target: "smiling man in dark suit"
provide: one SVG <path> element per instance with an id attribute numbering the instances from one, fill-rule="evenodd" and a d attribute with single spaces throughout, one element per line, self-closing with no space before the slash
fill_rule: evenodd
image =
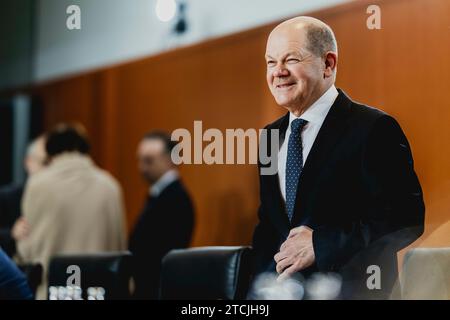
<path id="1" fill-rule="evenodd" d="M 335 88 L 338 55 L 337 44 L 331 28 L 319 20 L 309 17 L 297 17 L 281 23 L 270 34 L 266 48 L 267 82 L 277 104 L 288 110 L 287 114 L 265 128 L 269 130 L 279 130 L 278 173 L 274 175 L 260 174 L 260 194 L 259 223 L 254 231 L 253 245 L 256 256 L 256 273 L 277 272 L 280 280 L 301 274 L 305 278 L 316 272 L 336 272 L 342 276 L 341 298 L 387 298 L 397 278 L 397 252 L 418 238 L 423 233 L 424 206 L 421 188 L 413 167 L 412 154 L 407 140 L 396 120 L 382 111 L 354 102 L 342 91 Z M 374 287 L 368 285 L 369 271 L 374 267 L 381 272 L 379 284 Z"/>

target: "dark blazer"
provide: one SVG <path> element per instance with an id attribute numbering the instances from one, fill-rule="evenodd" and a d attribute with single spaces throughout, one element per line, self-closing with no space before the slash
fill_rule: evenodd
<path id="1" fill-rule="evenodd" d="M 135 284 L 134 299 L 154 299 L 158 298 L 161 259 L 171 250 L 177 248 L 184 248 L 188 246 L 190 242 L 194 223 L 194 209 L 190 198 L 186 190 L 180 180 L 176 180 L 165 188 L 158 197 L 149 197 L 135 227 L 130 239 L 129 248 L 134 257 L 134 264 L 133 273 Z"/>
<path id="2" fill-rule="evenodd" d="M 24 189 L 24 185 L 19 185 L 17 186 L 5 186 L 0 189 L 0 245 L 3 249 L 9 256 L 13 256 L 16 252 L 16 244 L 14 240 L 11 235 L 11 230 L 14 224 L 21 214 L 21 202 Z"/>
<path id="3" fill-rule="evenodd" d="M 254 232 L 253 245 L 256 257 L 255 272 L 275 271 L 274 256 L 292 228 L 305 224 L 313 229 L 313 243 L 316 263 L 300 273 L 306 278 L 313 272 L 339 272 L 344 280 L 340 298 L 387 298 L 397 278 L 397 251 L 411 243 L 423 233 L 424 207 L 421 187 L 414 171 L 411 151 L 407 140 L 398 123 L 392 117 L 381 111 L 352 101 L 339 89 L 339 94 L 327 115 L 304 165 L 299 181 L 293 218 L 290 222 L 285 211 L 277 175 L 260 175 L 260 193 L 259 222 Z M 366 282 L 370 275 L 367 269 L 370 265 L 378 265 L 381 271 L 381 289 L 368 290 Z M 289 121 L 289 113 L 266 127 L 267 130 L 279 129 L 281 147 Z"/>

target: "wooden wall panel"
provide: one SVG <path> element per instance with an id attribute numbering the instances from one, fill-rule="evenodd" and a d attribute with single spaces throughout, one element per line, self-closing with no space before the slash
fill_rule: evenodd
<path id="1" fill-rule="evenodd" d="M 121 67 L 118 71 L 118 83 L 117 100 L 120 117 L 118 146 L 122 151 L 119 157 L 119 175 L 128 177 L 123 186 L 131 190 L 143 190 L 144 186 L 137 172 L 135 162 L 135 146 L 146 130 L 162 128 L 170 131 L 178 128 L 186 128 L 193 133 L 194 120 L 202 120 L 203 130 L 210 128 L 217 128 L 224 131 L 228 128 L 259 128 L 259 116 L 258 107 L 261 103 L 261 87 L 264 83 L 264 71 L 261 67 L 262 60 L 260 54 L 264 47 L 258 34 L 246 36 L 239 43 L 230 38 L 175 52 L 166 55 Z M 181 168 L 183 177 L 195 200 L 198 222 L 193 243 L 194 245 L 215 244 L 236 244 L 249 242 L 253 228 L 258 189 L 257 184 L 256 167 L 249 165 L 186 165 Z M 129 208 L 131 220 L 135 219 L 142 202 L 143 192 L 132 194 Z"/>
<path id="2" fill-rule="evenodd" d="M 138 175 L 135 152 L 136 146 L 142 135 L 150 129 L 163 129 L 170 131 L 181 127 L 193 131 L 193 120 L 203 120 L 203 128 L 261 128 L 284 113 L 283 109 L 276 106 L 265 83 L 264 53 L 266 37 L 274 25 L 268 25 L 259 28 L 148 58 L 50 83 L 33 88 L 45 103 L 47 127 L 61 120 L 78 120 L 84 123 L 91 133 L 94 157 L 101 166 L 109 170 L 120 180 L 125 192 L 129 227 L 133 225 L 141 207 L 147 188 Z M 450 81 L 450 20 L 450 0 L 361 0 L 310 14 L 330 24 L 335 31 L 339 44 L 338 85 L 355 99 L 387 111 L 398 119 L 408 136 L 413 149 L 416 168 L 424 189 L 427 211 L 425 240 L 440 226 L 439 233 L 423 244 L 448 245 L 442 229 L 448 226 L 450 201 L 449 130 L 450 110 L 448 88 Z M 250 242 L 258 203 L 258 184 L 256 167 L 251 165 L 186 165 L 181 168 L 182 176 L 193 196 L 197 210 L 197 224 L 192 245 L 221 245 L 246 244 Z M 379 4 L 382 14 L 382 30 L 369 30 L 366 26 L 366 7 L 371 4 Z"/>

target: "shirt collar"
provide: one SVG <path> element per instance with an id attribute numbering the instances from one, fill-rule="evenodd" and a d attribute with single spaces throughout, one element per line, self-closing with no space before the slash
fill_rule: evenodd
<path id="1" fill-rule="evenodd" d="M 162 175 L 158 180 L 158 181 L 153 184 L 149 191 L 150 195 L 156 197 L 160 195 L 165 188 L 173 182 L 177 180 L 179 177 L 178 171 L 174 169 L 171 169 Z"/>
<path id="2" fill-rule="evenodd" d="M 322 124 L 325 118 L 339 93 L 333 84 L 328 90 L 307 109 L 300 117 L 296 117 L 293 113 L 290 113 L 289 120 L 289 128 L 290 130 L 290 125 L 293 120 L 300 118 L 312 123 L 318 124 Z"/>

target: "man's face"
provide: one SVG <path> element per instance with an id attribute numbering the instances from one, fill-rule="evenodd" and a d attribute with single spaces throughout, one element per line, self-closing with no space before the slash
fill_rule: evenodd
<path id="1" fill-rule="evenodd" d="M 46 157 L 47 157 L 45 149 L 45 139 L 43 138 L 39 138 L 35 143 L 31 151 L 25 158 L 25 168 L 29 176 L 30 176 L 41 170 L 44 167 L 46 163 Z"/>
<path id="2" fill-rule="evenodd" d="M 266 49 L 267 80 L 268 86 L 278 105 L 288 108 L 290 110 L 303 110 L 310 105 L 318 98 L 316 94 L 322 90 L 324 78 L 324 66 L 322 59 L 312 54 L 306 49 L 307 41 L 304 30 L 297 28 L 286 28 L 278 30 L 276 28 L 269 37 Z"/>
<path id="3" fill-rule="evenodd" d="M 161 176 L 171 168 L 171 162 L 170 155 L 166 153 L 165 149 L 164 144 L 161 140 L 155 139 L 145 139 L 139 143 L 137 153 L 138 163 L 138 167 L 142 176 L 151 184 L 155 183 Z"/>

